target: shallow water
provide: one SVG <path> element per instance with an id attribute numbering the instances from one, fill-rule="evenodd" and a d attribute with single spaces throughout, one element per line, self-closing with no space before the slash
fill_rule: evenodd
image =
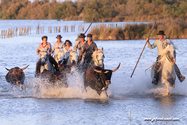
<path id="1" fill-rule="evenodd" d="M 151 50 L 146 47 L 135 72 L 131 79 L 130 76 L 146 40 L 104 41 L 95 41 L 99 48 L 103 47 L 105 56 L 105 68 L 114 70 L 121 61 L 120 69 L 113 73 L 110 86 L 108 90 L 109 98 L 106 97 L 104 93 L 99 97 L 95 91 L 89 89 L 87 93 L 84 92 L 82 74 L 77 72 L 68 77 L 69 88 L 50 88 L 46 89 L 43 84 L 48 84 L 38 79 L 34 78 L 35 67 L 36 63 L 39 58 L 36 54 L 36 50 L 41 41 L 41 35 L 49 35 L 49 41 L 52 45 L 56 40 L 56 35 L 60 33 L 55 33 L 35 34 L 35 30 L 32 30 L 31 35 L 25 36 L 20 36 L 12 38 L 0 39 L 0 48 L 1 52 L 0 61 L 1 62 L 0 69 L 0 116 L 1 124 L 4 125 L 42 125 L 49 125 L 53 124 L 57 125 L 66 124 L 84 124 L 123 125 L 129 124 L 133 125 L 138 124 L 173 124 L 178 125 L 187 123 L 186 110 L 187 97 L 186 86 L 186 80 L 181 83 L 176 78 L 175 88 L 171 90 L 170 96 L 163 96 L 167 89 L 164 87 L 156 87 L 151 84 L 150 69 L 145 72 L 146 69 L 149 68 L 156 59 L 157 49 Z M 10 84 L 6 82 L 5 78 L 6 72 L 5 67 L 10 68 L 17 66 L 21 68 L 25 67 L 26 65 L 30 66 L 24 70 L 26 75 L 25 86 L 28 89 L 21 91 L 15 88 L 11 89 Z M 180 39 L 178 40 L 171 40 L 178 46 L 177 55 L 177 63 L 182 73 L 186 76 L 187 74 L 187 66 L 185 65 L 187 53 L 186 46 L 186 39 Z M 61 32 L 63 38 L 62 40 L 70 39 L 74 45 L 78 32 L 73 32 L 65 33 Z M 153 118 L 179 118 L 179 121 L 153 121 Z M 55 25 L 60 25 L 61 21 L 51 20 L 51 24 Z M 32 25 L 38 24 L 41 20 L 33 20 Z M 144 118 L 152 118 L 152 121 L 145 121 Z M 74 23 L 84 23 L 80 21 L 78 22 L 68 22 L 70 25 Z M 39 89 L 36 88 L 37 84 L 41 86 Z M 50 26 L 46 22 L 45 26 Z M 28 20 L 25 25 L 30 23 Z M 153 43 L 154 39 L 149 42 Z M 10 20 L 10 24 L 14 26 Z M 21 25 L 22 21 L 18 21 Z M 2 25 L 0 29 L 4 29 Z"/>

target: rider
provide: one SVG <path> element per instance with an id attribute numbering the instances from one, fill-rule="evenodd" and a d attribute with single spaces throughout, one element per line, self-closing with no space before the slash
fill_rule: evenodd
<path id="1" fill-rule="evenodd" d="M 65 43 L 65 47 L 63 48 L 63 52 L 62 56 L 63 60 L 61 65 L 65 65 L 66 64 L 70 54 L 70 51 L 73 50 L 72 44 L 70 40 L 66 40 Z"/>
<path id="2" fill-rule="evenodd" d="M 42 38 L 42 42 L 39 46 L 37 50 L 37 56 L 40 52 L 40 49 L 44 48 L 48 49 L 49 52 L 51 52 L 52 51 L 51 46 L 52 45 L 48 42 L 47 41 L 48 36 L 47 38 L 47 36 L 43 36 Z M 51 64 L 55 65 L 56 72 L 57 71 L 59 71 L 58 64 L 57 63 L 51 55 L 50 54 L 48 55 L 49 59 L 49 60 Z M 36 65 L 36 75 L 35 73 L 36 77 L 40 72 L 41 60 L 41 58 L 40 58 Z"/>
<path id="3" fill-rule="evenodd" d="M 61 35 L 57 35 L 56 39 L 57 37 L 57 42 L 54 43 L 52 49 L 51 54 L 55 52 L 55 56 L 54 57 L 56 61 L 58 59 L 58 55 L 61 54 L 58 52 L 62 51 L 62 50 L 64 47 L 64 43 L 65 42 L 61 41 L 62 36 Z"/>
<path id="4" fill-rule="evenodd" d="M 80 62 L 82 58 L 82 53 L 83 55 L 82 51 L 82 47 L 85 42 L 87 42 L 85 40 L 85 36 L 82 32 L 79 36 L 79 38 L 80 40 L 76 42 L 74 48 L 75 50 L 79 49 L 78 63 L 79 62 Z"/>
<path id="5" fill-rule="evenodd" d="M 157 72 L 157 68 L 158 70 L 161 65 L 158 61 L 161 59 L 161 55 L 163 50 L 166 48 L 167 44 L 175 45 L 168 39 L 165 39 L 164 36 L 164 34 L 165 36 L 164 31 L 161 30 L 157 35 L 158 35 L 159 39 L 157 40 L 152 44 L 149 43 L 149 38 L 146 39 L 148 43 L 148 48 L 153 49 L 154 49 L 156 46 L 158 50 L 158 54 L 155 68 L 156 70 L 154 72 L 154 77 L 152 83 L 156 85 L 158 84 L 159 74 L 159 72 Z M 181 75 L 180 71 L 177 65 L 175 64 L 174 63 L 174 68 L 178 78 L 181 83 L 185 78 L 183 75 Z"/>
<path id="6" fill-rule="evenodd" d="M 86 44 L 85 42 L 82 48 L 83 55 L 85 56 L 84 59 L 84 63 L 89 63 L 91 61 L 93 52 L 95 51 L 97 47 L 96 43 L 92 41 L 92 34 L 87 34 L 87 39 Z"/>

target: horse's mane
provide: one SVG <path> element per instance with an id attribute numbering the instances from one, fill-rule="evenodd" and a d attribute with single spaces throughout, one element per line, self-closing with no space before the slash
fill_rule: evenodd
<path id="1" fill-rule="evenodd" d="M 103 49 L 102 47 L 99 51 L 98 49 L 93 52 L 92 57 L 91 64 L 94 65 L 95 65 L 96 60 L 96 56 L 101 53 L 104 55 L 103 53 Z"/>
<path id="2" fill-rule="evenodd" d="M 99 54 L 97 53 L 103 53 L 103 50 L 97 50 L 93 52 L 92 57 L 95 58 L 97 57 L 95 56 Z"/>
<path id="3" fill-rule="evenodd" d="M 166 63 L 168 51 L 170 52 L 170 55 L 171 53 L 174 57 L 173 52 L 174 54 L 174 49 L 173 45 L 169 44 L 171 45 L 167 45 L 165 49 L 162 51 L 161 58 L 158 62 L 162 63 L 161 64 L 160 68 L 158 70 L 160 71 L 164 65 L 165 61 Z M 167 67 L 169 70 L 171 68 L 168 64 Z M 171 63 L 170 61 L 169 63 Z"/>
<path id="4" fill-rule="evenodd" d="M 69 56 L 73 53 L 76 53 L 77 55 L 77 51 L 75 50 L 71 50 Z M 70 58 L 68 57 L 67 65 L 68 64 L 72 63 L 71 62 Z"/>

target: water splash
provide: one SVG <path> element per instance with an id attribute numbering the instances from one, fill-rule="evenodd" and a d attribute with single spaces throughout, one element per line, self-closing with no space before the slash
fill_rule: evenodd
<path id="1" fill-rule="evenodd" d="M 75 70 L 73 74 L 70 75 L 69 73 L 67 76 L 67 82 L 69 87 L 67 88 L 61 86 L 62 82 L 63 81 L 57 81 L 55 86 L 51 85 L 51 84 L 48 80 L 44 80 L 40 78 L 35 78 L 32 84 L 34 85 L 30 88 L 33 89 L 33 96 L 37 98 L 76 98 L 85 99 L 89 98 L 96 99 L 105 99 L 107 98 L 104 92 L 103 92 L 100 97 L 95 90 L 93 90 L 90 88 L 87 89 L 87 92 L 84 91 L 84 84 L 83 77 L 83 73 L 78 72 L 80 71 Z"/>

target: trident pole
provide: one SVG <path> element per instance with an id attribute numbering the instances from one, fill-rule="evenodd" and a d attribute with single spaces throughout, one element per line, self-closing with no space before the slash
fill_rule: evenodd
<path id="1" fill-rule="evenodd" d="M 146 39 L 146 42 L 141 52 L 137 62 L 131 75 L 131 77 L 132 77 L 137 66 L 143 52 L 148 41 Z M 151 34 L 156 23 L 155 21 L 152 27 L 148 37 L 146 38 L 149 38 Z"/>

